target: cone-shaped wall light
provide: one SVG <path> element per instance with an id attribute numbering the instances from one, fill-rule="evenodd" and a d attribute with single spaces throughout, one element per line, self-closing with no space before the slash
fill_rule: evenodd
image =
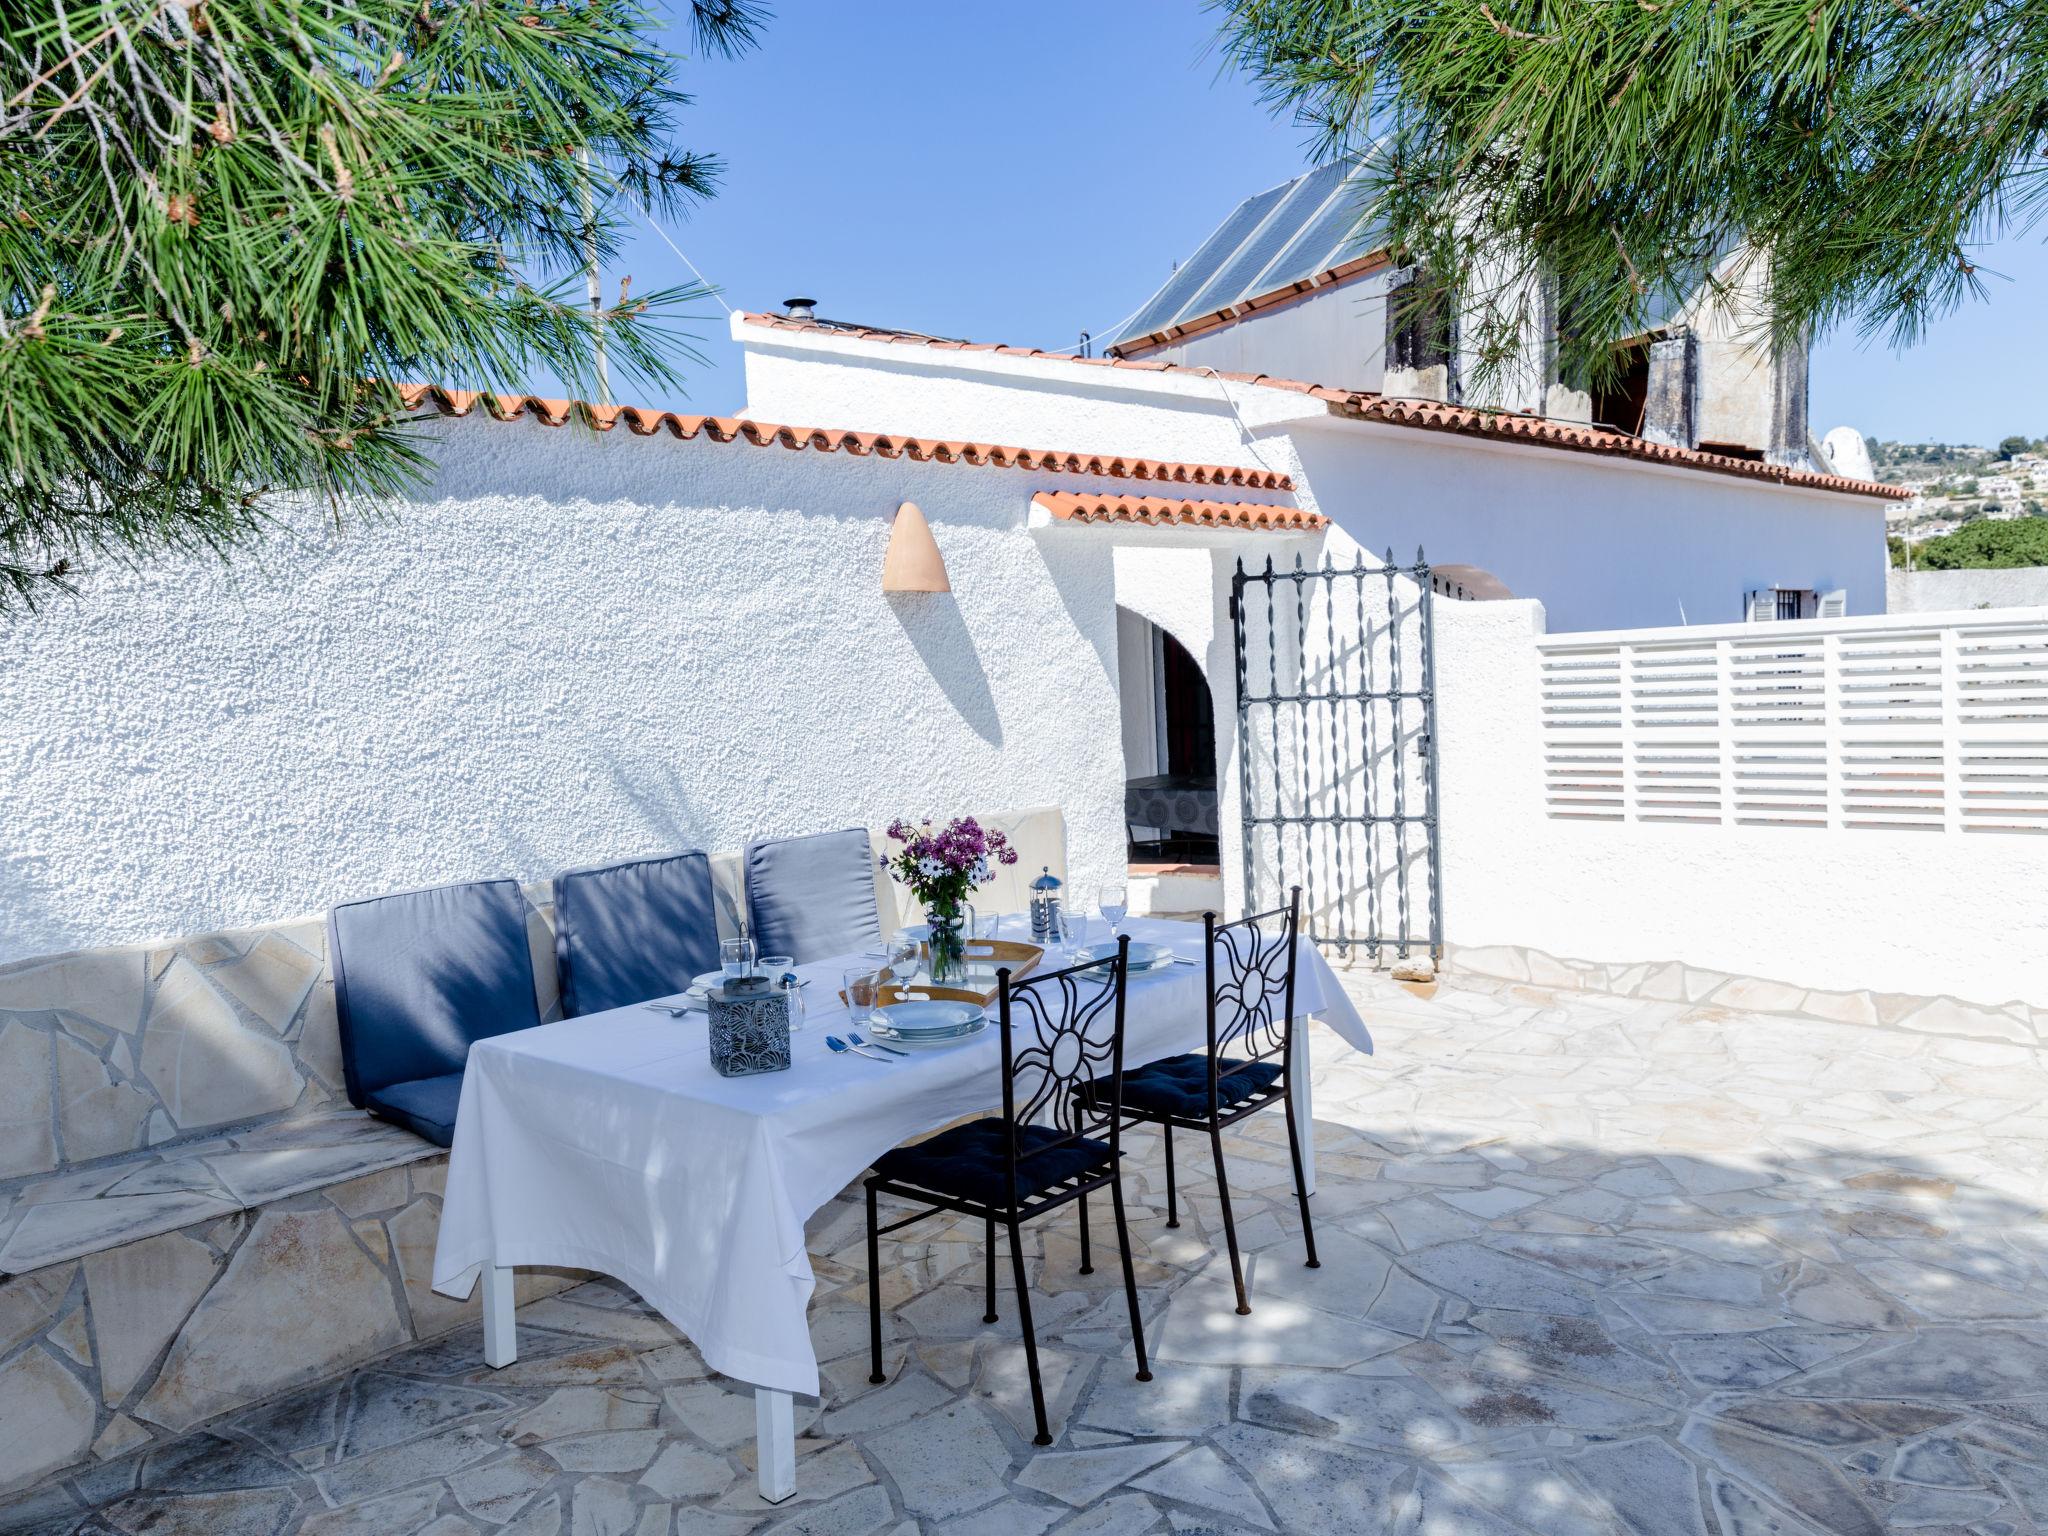
<path id="1" fill-rule="evenodd" d="M 897 510 L 886 554 L 883 575 L 883 591 L 888 592 L 950 592 L 950 581 L 940 552 L 924 516 L 914 503 L 906 501 Z"/>

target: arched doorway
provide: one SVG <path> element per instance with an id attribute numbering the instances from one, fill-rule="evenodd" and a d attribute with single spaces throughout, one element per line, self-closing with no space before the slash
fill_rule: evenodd
<path id="1" fill-rule="evenodd" d="M 1196 659 L 1173 636 L 1130 609 L 1118 607 L 1118 647 L 1123 743 L 1126 768 L 1126 823 L 1131 864 L 1213 866 L 1220 863 L 1214 708 L 1209 683 Z"/>

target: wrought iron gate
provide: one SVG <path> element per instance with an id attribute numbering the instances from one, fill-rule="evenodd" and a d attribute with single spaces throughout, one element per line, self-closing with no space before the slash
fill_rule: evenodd
<path id="1" fill-rule="evenodd" d="M 1279 905 L 1289 885 L 1303 886 L 1303 926 L 1318 942 L 1342 955 L 1361 949 L 1369 960 L 1409 957 L 1418 948 L 1439 959 L 1442 934 L 1434 698 L 1433 578 L 1419 550 L 1416 564 L 1397 567 L 1389 550 L 1385 564 L 1276 568 L 1269 557 L 1262 571 L 1238 566 L 1232 582 L 1246 901 L 1250 911 Z"/>

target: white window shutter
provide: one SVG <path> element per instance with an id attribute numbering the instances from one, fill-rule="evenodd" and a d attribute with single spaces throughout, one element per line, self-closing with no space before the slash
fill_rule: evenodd
<path id="1" fill-rule="evenodd" d="M 1746 621 L 1754 623 L 1776 621 L 1776 593 L 1774 588 L 1752 590 L 1746 596 Z"/>
<path id="2" fill-rule="evenodd" d="M 1818 594 L 1818 617 L 1824 619 L 1838 619 L 1846 616 L 1846 589 L 1835 589 Z"/>

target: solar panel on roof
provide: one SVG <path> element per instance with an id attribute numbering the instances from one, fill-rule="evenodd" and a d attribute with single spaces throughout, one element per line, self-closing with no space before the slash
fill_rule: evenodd
<path id="1" fill-rule="evenodd" d="M 1362 230 L 1357 227 L 1365 194 L 1357 176 L 1347 176 L 1311 220 L 1302 225 L 1295 239 L 1280 255 L 1257 284 L 1257 291 L 1264 292 L 1299 281 L 1375 250 L 1380 244 L 1378 225 Z"/>
<path id="2" fill-rule="evenodd" d="M 1326 187 L 1318 197 L 1317 173 L 1312 172 L 1288 184 L 1287 195 L 1274 205 L 1266 219 L 1250 233 L 1175 318 L 1181 320 L 1213 312 L 1239 301 L 1254 289 L 1255 281 L 1297 232 L 1308 209 L 1311 213 L 1328 196 Z"/>
<path id="3" fill-rule="evenodd" d="M 1120 334 L 1143 335 L 1170 325 L 1184 312 L 1190 300 L 1297 183 L 1288 182 L 1244 200 L 1186 264 L 1176 271 L 1159 292 Z"/>
<path id="4" fill-rule="evenodd" d="M 1359 198 L 1353 162 L 1330 162 L 1243 202 L 1123 328 L 1115 340 L 1141 337 L 1205 316 L 1313 275 L 1370 248 L 1352 238 Z"/>

